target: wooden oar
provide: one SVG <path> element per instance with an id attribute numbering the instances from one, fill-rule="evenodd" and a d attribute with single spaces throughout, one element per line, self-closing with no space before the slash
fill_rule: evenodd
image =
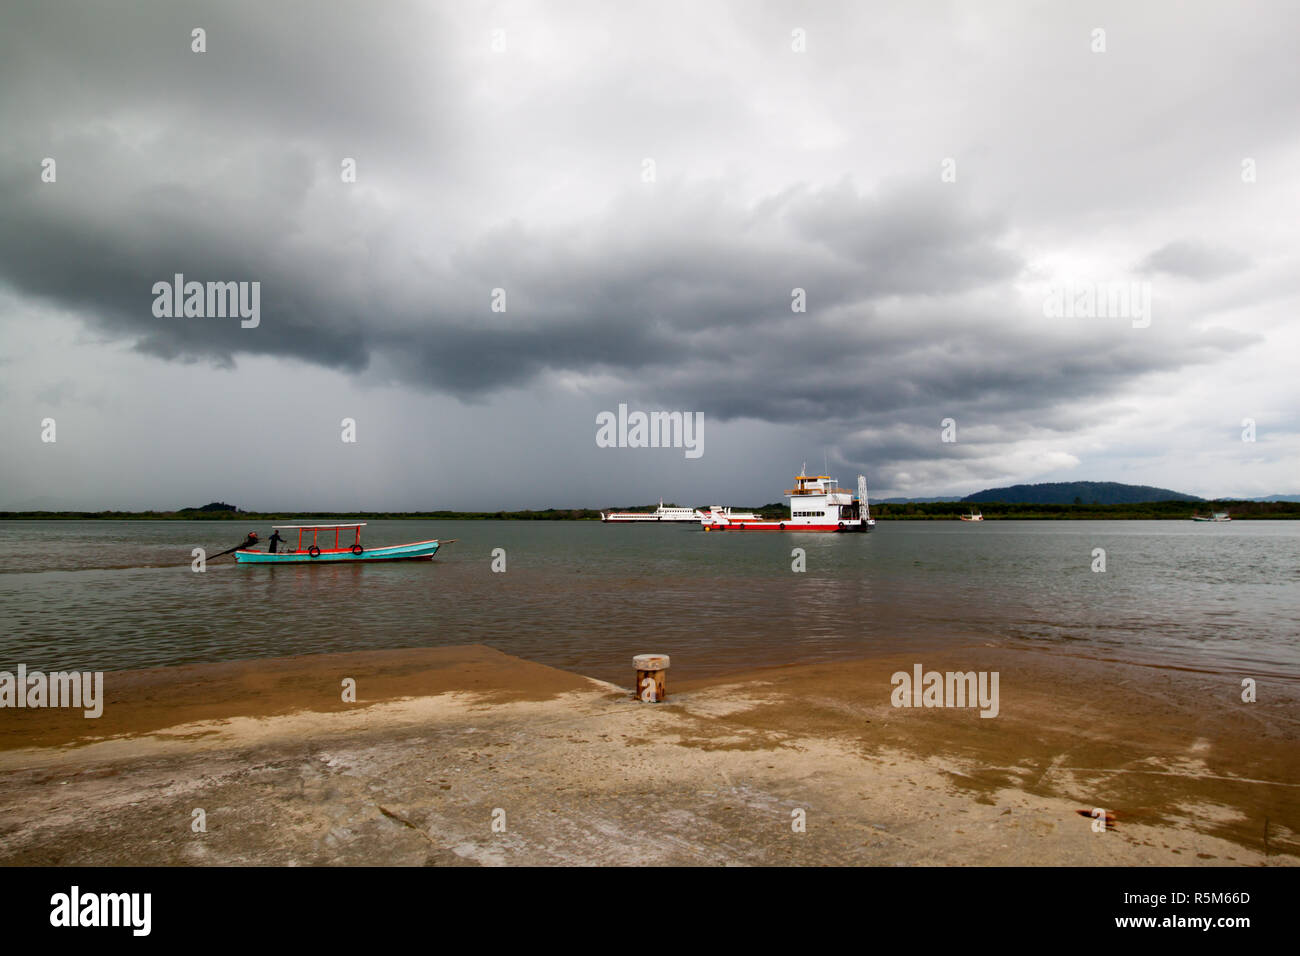
<path id="1" fill-rule="evenodd" d="M 211 560 L 215 558 L 229 554 L 239 550 L 244 550 L 258 543 L 258 539 L 255 534 L 250 532 L 249 536 L 240 544 L 217 554 L 212 555 L 206 560 Z"/>

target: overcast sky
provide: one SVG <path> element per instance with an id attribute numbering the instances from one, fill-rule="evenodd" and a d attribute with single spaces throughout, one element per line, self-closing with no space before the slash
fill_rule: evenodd
<path id="1" fill-rule="evenodd" d="M 1300 8 L 1292 3 L 302 3 L 7 3 L 0 25 L 0 508 L 177 508 L 223 498 L 247 509 L 485 509 L 641 503 L 754 504 L 776 500 L 803 462 L 848 482 L 865 471 L 875 496 L 961 494 L 1015 481 L 1106 480 L 1153 484 L 1204 496 L 1300 493 L 1300 187 Z M 703 450 L 596 447 L 597 414 L 630 408 L 703 413 Z M 154 283 L 187 280 L 260 282 L 260 320 L 155 316 Z M 1048 315 L 1044 303 L 1058 290 L 1145 288 L 1150 315 Z M 342 441 L 342 419 L 356 420 L 356 443 Z M 793 289 L 805 290 L 806 312 L 792 311 Z"/>

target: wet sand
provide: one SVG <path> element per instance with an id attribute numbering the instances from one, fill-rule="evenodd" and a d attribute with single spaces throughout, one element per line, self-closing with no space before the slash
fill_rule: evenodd
<path id="1" fill-rule="evenodd" d="M 858 661 L 768 668 L 706 680 L 676 681 L 669 670 L 667 702 L 642 705 L 623 688 L 476 646 L 327 655 L 108 673 L 104 717 L 94 721 L 64 710 L 0 710 L 0 863 L 37 865 L 198 864 L 554 865 L 558 864 L 1155 865 L 1294 865 L 1300 858 L 1300 717 L 1295 687 L 1260 683 L 1258 703 L 1241 703 L 1239 675 L 1199 673 L 984 646 Z M 976 709 L 892 707 L 890 675 L 920 662 L 926 670 L 999 671 L 1000 714 L 983 720 Z M 1100 834 L 1084 812 L 1103 807 L 1115 822 Z M 341 700 L 343 678 L 356 680 L 357 702 Z M 206 833 L 193 828 L 196 808 L 206 814 Z"/>

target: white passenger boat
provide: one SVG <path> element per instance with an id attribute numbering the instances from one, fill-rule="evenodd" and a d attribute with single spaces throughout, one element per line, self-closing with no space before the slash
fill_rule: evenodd
<path id="1" fill-rule="evenodd" d="M 670 506 L 665 506 L 661 498 L 658 508 L 652 512 L 601 512 L 601 521 L 607 523 L 677 522 L 698 523 L 704 515 L 698 509 Z"/>

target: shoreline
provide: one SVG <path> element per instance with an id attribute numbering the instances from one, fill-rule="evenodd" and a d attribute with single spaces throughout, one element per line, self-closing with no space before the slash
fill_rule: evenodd
<path id="1" fill-rule="evenodd" d="M 1261 682 L 1259 703 L 1243 704 L 1233 678 L 987 646 L 811 664 L 777 665 L 693 680 L 668 680 L 668 700 L 642 705 L 623 687 L 472 646 L 357 652 L 113 672 L 103 717 L 91 721 L 65 711 L 0 710 L 0 864 L 520 864 L 737 863 L 1157 865 L 1295 865 L 1300 859 L 1300 730 L 1295 689 Z M 970 708 L 898 708 L 890 705 L 891 673 L 926 668 L 1000 672 L 1000 714 L 987 720 Z M 1098 834 L 1086 813 L 1096 806 L 1114 814 L 1115 827 Z M 341 701 L 342 678 L 356 680 L 356 704 Z M 207 832 L 190 830 L 195 808 L 207 813 Z M 806 812 L 806 832 L 792 832 L 791 813 Z M 499 808 L 511 823 L 494 833 L 491 814 Z"/>
<path id="2" fill-rule="evenodd" d="M 185 521 L 218 523 L 340 519 L 370 521 L 492 521 L 605 523 L 595 514 L 579 516 L 551 516 L 546 513 L 477 513 L 473 512 L 391 513 L 320 512 L 310 513 L 243 513 L 221 516 L 144 512 L 0 512 L 0 521 Z M 1155 521 L 1189 521 L 1192 515 L 1148 512 L 1139 513 L 1094 511 L 1081 506 L 1080 513 L 1056 513 L 1033 511 L 1026 513 L 1000 513 L 993 511 L 983 515 L 983 521 L 1069 521 L 1092 520 Z M 1248 509 L 1245 513 L 1234 514 L 1231 521 L 1300 520 L 1300 502 L 1275 503 L 1226 501 L 1208 503 L 1218 506 L 1241 506 Z M 913 514 L 890 513 L 890 509 L 908 507 L 903 505 L 875 505 L 871 517 L 877 521 L 960 521 L 964 512 Z M 747 508 L 741 506 L 736 510 L 752 510 L 762 518 L 781 518 L 786 512 L 765 512 L 761 507 Z M 1290 507 L 1275 511 L 1258 510 L 1263 504 L 1278 504 Z M 654 526 L 691 524 L 687 522 L 654 522 Z M 556 509 L 565 512 L 596 511 L 592 509 Z M 1050 507 L 1069 508 L 1077 506 L 1060 505 Z"/>

